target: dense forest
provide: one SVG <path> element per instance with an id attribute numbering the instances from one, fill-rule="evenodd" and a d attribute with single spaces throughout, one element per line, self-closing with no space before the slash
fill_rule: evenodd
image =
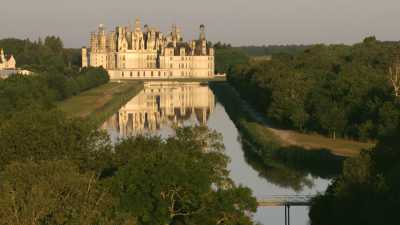
<path id="1" fill-rule="evenodd" d="M 399 42 L 380 42 L 373 37 L 368 37 L 361 43 L 350 46 L 342 45 L 315 45 L 307 47 L 303 51 L 274 53 L 271 60 L 258 61 L 250 59 L 249 53 L 232 49 L 227 45 L 217 51 L 217 55 L 229 55 L 228 51 L 237 51 L 231 56 L 242 55 L 235 59 L 226 59 L 221 66 L 228 75 L 229 81 L 245 100 L 249 102 L 268 119 L 273 125 L 295 129 L 305 132 L 318 132 L 334 138 L 337 136 L 362 140 L 377 140 L 377 145 L 372 149 L 366 149 L 358 157 L 346 159 L 343 164 L 343 169 L 340 175 L 333 179 L 326 192 L 313 199 L 309 214 L 312 225 L 332 225 L 336 224 L 361 225 L 398 224 L 397 212 L 400 207 L 400 150 L 400 99 L 399 89 L 400 85 Z M 230 64 L 237 59 L 241 59 L 241 64 Z M 258 154 L 257 160 L 264 160 Z"/>
<path id="2" fill-rule="evenodd" d="M 112 146 L 107 135 L 81 119 L 68 119 L 58 111 L 31 109 L 15 113 L 0 124 L 0 219 L 0 224 L 9 225 L 31 224 L 35 225 L 56 224 L 173 224 L 253 224 L 246 212 L 255 212 L 257 203 L 248 188 L 235 186 L 229 178 L 226 167 L 228 160 L 222 151 L 220 136 L 202 127 L 179 129 L 176 136 L 165 140 L 155 137 L 142 137 L 130 138 Z"/>
<path id="3" fill-rule="evenodd" d="M 243 97 L 254 105 L 275 125 L 295 129 L 306 132 L 316 132 L 324 134 L 333 138 L 342 137 L 366 141 L 373 140 L 394 130 L 400 119 L 399 102 L 394 93 L 394 89 L 389 78 L 389 68 L 395 63 L 396 55 L 400 51 L 398 43 L 376 41 L 375 37 L 368 37 L 361 43 L 352 46 L 340 45 L 315 45 L 308 48 L 301 53 L 291 54 L 284 53 L 274 54 L 270 61 L 249 61 L 241 60 L 245 63 L 232 65 L 226 62 L 221 66 L 228 74 L 229 82 L 238 90 Z M 222 50 L 217 56 L 228 50 Z"/>
<path id="4" fill-rule="evenodd" d="M 270 55 L 281 54 L 281 53 L 288 54 L 297 54 L 302 52 L 311 46 L 307 45 L 269 45 L 267 46 L 246 46 L 236 47 L 236 48 L 241 50 L 246 54 L 253 57 Z"/>
<path id="5" fill-rule="evenodd" d="M 400 206 L 400 125 L 388 134 L 380 138 L 379 142 L 375 148 L 371 150 L 363 152 L 359 157 L 346 160 L 344 164 L 342 175 L 335 179 L 324 194 L 319 196 L 314 199 L 309 214 L 312 225 L 335 225 L 339 224 L 346 225 L 394 225 L 398 224 L 398 210 Z"/>

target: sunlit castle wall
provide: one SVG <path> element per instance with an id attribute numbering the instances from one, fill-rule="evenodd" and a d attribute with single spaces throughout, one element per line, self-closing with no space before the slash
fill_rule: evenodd
<path id="1" fill-rule="evenodd" d="M 93 67 L 102 67 L 108 70 L 111 79 L 117 80 L 124 79 L 160 79 L 193 78 L 210 78 L 214 77 L 214 50 L 206 40 L 205 29 L 204 25 L 200 25 L 200 34 L 198 39 L 187 42 L 184 41 L 180 30 L 177 26 L 173 25 L 170 33 L 165 35 L 156 28 L 145 25 L 142 30 L 141 21 L 137 19 L 133 28 L 130 26 L 118 26 L 114 31 L 107 34 L 103 25 L 100 25 L 97 31 L 91 33 L 90 40 L 90 49 L 82 48 L 82 67 L 92 66 Z"/>

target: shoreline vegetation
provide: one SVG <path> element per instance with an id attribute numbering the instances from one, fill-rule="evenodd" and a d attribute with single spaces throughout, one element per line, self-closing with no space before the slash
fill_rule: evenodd
<path id="1" fill-rule="evenodd" d="M 255 167 L 261 174 L 265 174 L 265 170 L 281 170 L 285 167 L 286 174 L 291 174 L 299 180 L 290 182 L 287 180 L 281 184 L 279 182 L 276 184 L 283 186 L 289 185 L 299 191 L 300 187 L 307 183 L 304 179 L 306 173 L 326 178 L 333 178 L 339 174 L 342 168 L 342 164 L 346 157 L 339 155 L 333 154 L 331 150 L 323 148 L 311 149 L 306 149 L 301 146 L 289 145 L 285 145 L 281 143 L 281 138 L 275 133 L 270 130 L 271 128 L 262 123 L 253 113 L 249 112 L 249 107 L 243 107 L 243 101 L 235 90 L 229 83 L 211 83 L 210 87 L 214 92 L 218 100 L 223 105 L 229 116 L 239 130 L 244 150 L 248 157 L 249 163 L 256 166 Z"/>
<path id="2" fill-rule="evenodd" d="M 373 143 L 367 143 L 343 139 L 336 139 L 336 140 L 317 134 L 308 134 L 295 131 L 277 128 L 269 125 L 265 118 L 257 112 L 246 102 L 241 97 L 234 87 L 227 83 L 223 84 L 213 84 L 212 88 L 216 93 L 217 97 L 227 108 L 231 108 L 235 105 L 234 111 L 242 116 L 234 116 L 237 118 L 232 118 L 234 122 L 240 126 L 242 130 L 249 132 L 248 134 L 254 142 L 264 145 L 273 141 L 274 145 L 278 145 L 282 147 L 299 147 L 305 150 L 313 151 L 323 149 L 327 150 L 334 155 L 346 157 L 355 157 L 364 149 L 369 149 L 375 146 Z M 236 98 L 236 103 L 231 102 L 221 101 L 222 92 L 227 92 L 223 94 L 230 97 L 231 101 Z"/>
<path id="3" fill-rule="evenodd" d="M 139 81 L 130 81 L 128 82 L 110 82 L 82 93 L 78 95 L 57 103 L 57 108 L 61 111 L 66 113 L 67 117 L 74 117 L 87 118 L 96 124 L 99 125 L 137 94 L 143 87 L 143 82 Z"/>

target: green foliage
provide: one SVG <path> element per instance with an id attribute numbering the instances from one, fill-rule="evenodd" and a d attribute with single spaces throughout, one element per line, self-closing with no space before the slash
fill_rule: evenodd
<path id="1" fill-rule="evenodd" d="M 238 49 L 232 48 L 225 45 L 216 45 L 215 48 L 215 67 L 216 73 L 230 73 L 230 72 L 235 65 L 240 64 L 247 63 L 249 59 L 249 58 L 244 52 Z"/>
<path id="2" fill-rule="evenodd" d="M 229 80 L 246 100 L 254 105 L 277 125 L 302 131 L 316 131 L 334 138 L 337 136 L 367 141 L 378 137 L 393 129 L 391 121 L 395 123 L 400 121 L 400 111 L 394 110 L 400 106 L 394 96 L 387 77 L 388 69 L 399 46 L 398 43 L 381 42 L 372 37 L 365 39 L 363 43 L 352 46 L 336 45 L 314 45 L 297 54 L 287 54 L 281 53 L 273 56 L 271 61 L 252 61 L 246 64 L 234 66 L 228 75 Z"/>
<path id="3" fill-rule="evenodd" d="M 107 159 L 107 154 L 110 149 L 108 142 L 108 137 L 93 126 L 81 120 L 75 119 L 67 119 L 64 115 L 57 111 L 44 111 L 32 109 L 26 111 L 16 112 L 8 119 L 3 121 L 0 125 L 0 168 L 14 161 L 23 160 L 31 160 L 35 161 L 46 160 L 54 160 L 69 159 L 75 162 L 79 162 L 83 169 L 96 169 L 101 168 L 101 164 Z"/>
<path id="4" fill-rule="evenodd" d="M 343 157 L 337 156 L 324 149 L 314 150 L 307 150 L 300 147 L 292 146 L 284 146 L 279 142 L 277 137 L 267 129 L 262 129 L 263 127 L 244 107 L 237 92 L 228 84 L 219 84 L 215 83 L 210 86 L 217 97 L 219 102 L 223 105 L 232 121 L 234 122 L 240 132 L 241 140 L 246 160 L 259 174 L 270 182 L 285 188 L 291 188 L 297 191 L 301 191 L 305 187 L 309 187 L 313 185 L 308 175 L 312 175 L 329 179 L 338 175 L 342 169 Z"/>
<path id="5" fill-rule="evenodd" d="M 239 49 L 245 52 L 247 55 L 252 56 L 263 56 L 267 55 L 286 54 L 297 54 L 302 52 L 306 49 L 310 47 L 311 46 L 303 45 L 271 45 L 267 46 L 248 46 L 236 47 Z"/>
<path id="6" fill-rule="evenodd" d="M 0 80 L 0 103 L 2 106 L 0 109 L 0 117 L 6 117 L 16 112 L 31 108 L 49 109 L 54 106 L 54 102 L 66 99 L 81 92 L 108 82 L 109 78 L 107 71 L 101 68 L 88 68 L 73 76 L 69 77 L 57 72 L 45 72 L 41 74 L 36 74 L 32 76 L 13 75 L 4 80 Z"/>
<path id="7" fill-rule="evenodd" d="M 6 166 L 5 170 L 1 173 L 0 194 L 0 224 L 5 225 L 13 225 L 30 224 L 34 225 L 45 224 L 70 224 L 81 225 L 104 224 L 118 224 L 111 219 L 112 215 L 107 215 L 108 209 L 112 207 L 115 201 L 112 198 L 111 194 L 106 192 L 99 184 L 96 178 L 95 174 L 88 172 L 84 173 L 80 172 L 77 166 L 69 161 L 65 160 L 60 160 L 56 161 L 44 161 L 36 162 L 30 161 L 18 162 L 14 162 Z"/>
<path id="8" fill-rule="evenodd" d="M 48 109 L 52 107 L 54 99 L 54 94 L 46 84 L 43 79 L 30 77 L 20 75 L 16 75 L 4 80 L 0 80 L 0 120 L 2 116 L 10 115 L 17 111 L 20 111 L 27 108 L 41 108 Z"/>
<path id="9" fill-rule="evenodd" d="M 30 41 L 29 39 L 23 40 L 13 38 L 0 40 L 0 48 L 3 48 L 7 54 L 13 54 L 16 60 L 18 67 L 26 68 L 37 72 L 46 71 L 54 71 L 63 72 L 69 70 L 66 68 L 77 70 L 80 66 L 80 51 L 76 49 L 64 49 L 62 41 L 59 37 L 49 36 L 44 38 L 43 42 L 41 38 L 35 42 Z"/>
<path id="10" fill-rule="evenodd" d="M 229 178 L 226 166 L 228 161 L 225 155 L 221 153 L 222 148 L 219 135 L 210 132 L 205 128 L 199 127 L 192 129 L 186 128 L 177 130 L 177 136 L 169 138 L 164 141 L 158 138 L 137 137 L 122 141 L 115 149 L 117 166 L 116 174 L 112 179 L 112 184 L 115 195 L 120 199 L 120 207 L 122 211 L 129 213 L 138 219 L 139 224 L 248 224 L 253 224 L 244 212 L 249 211 L 254 212 L 256 208 L 256 202 L 248 188 L 236 187 Z"/>
<path id="11" fill-rule="evenodd" d="M 359 157 L 346 160 L 342 175 L 336 179 L 329 187 L 325 194 L 321 195 L 314 199 L 310 212 L 311 225 L 317 225 L 321 224 L 328 225 L 338 224 L 351 225 L 363 224 L 376 225 L 384 223 L 390 225 L 398 224 L 397 211 L 400 206 L 400 152 L 398 148 L 400 145 L 400 128 L 397 124 L 397 129 L 389 134 L 381 138 L 375 149 L 363 152 Z"/>
<path id="12" fill-rule="evenodd" d="M 177 129 L 175 136 L 165 140 L 155 137 L 141 137 L 131 138 L 118 143 L 112 148 L 109 137 L 90 124 L 82 120 L 68 119 L 58 111 L 45 111 L 31 109 L 14 113 L 0 124 L 0 210 L 1 224 L 31 224 L 38 225 L 73 224 L 202 224 L 253 224 L 247 212 L 255 212 L 257 204 L 248 188 L 236 187 L 229 178 L 227 168 L 228 158 L 224 155 L 220 135 L 203 127 Z"/>

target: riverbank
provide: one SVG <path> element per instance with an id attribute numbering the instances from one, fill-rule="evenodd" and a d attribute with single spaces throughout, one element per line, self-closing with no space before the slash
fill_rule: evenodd
<path id="1" fill-rule="evenodd" d="M 123 105 L 136 95 L 143 87 L 143 82 L 139 81 L 128 81 L 126 82 L 110 82 L 82 93 L 57 104 L 58 109 L 65 113 L 69 117 L 77 117 L 86 118 L 93 121 L 99 125 L 103 122 Z"/>
<path id="2" fill-rule="evenodd" d="M 372 143 L 366 143 L 342 139 L 338 139 L 334 140 L 317 134 L 306 134 L 290 130 L 281 129 L 270 126 L 266 120 L 247 103 L 243 100 L 234 88 L 228 84 L 213 84 L 214 88 L 216 92 L 225 92 L 224 95 L 220 94 L 219 97 L 224 96 L 230 96 L 229 101 L 224 102 L 228 104 L 227 108 L 231 108 L 234 107 L 235 114 L 237 114 L 234 119 L 235 123 L 245 129 L 250 137 L 258 143 L 262 143 L 266 140 L 274 140 L 275 145 L 283 147 L 294 147 L 292 146 L 300 147 L 306 150 L 312 151 L 324 149 L 337 156 L 352 157 L 356 156 L 364 149 L 369 149 L 375 145 Z"/>

